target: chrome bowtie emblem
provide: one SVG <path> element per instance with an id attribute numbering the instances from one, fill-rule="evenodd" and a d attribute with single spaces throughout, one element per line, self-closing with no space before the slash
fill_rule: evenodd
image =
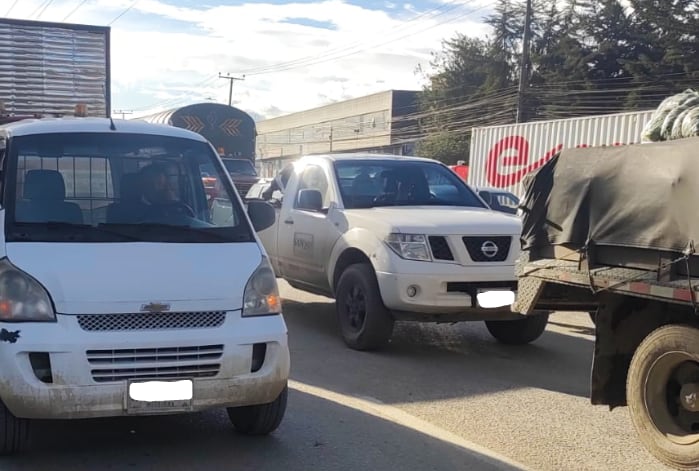
<path id="1" fill-rule="evenodd" d="M 166 312 L 170 310 L 170 304 L 160 303 L 148 303 L 150 304 L 145 304 L 141 306 L 141 311 L 146 312 L 155 313 Z"/>

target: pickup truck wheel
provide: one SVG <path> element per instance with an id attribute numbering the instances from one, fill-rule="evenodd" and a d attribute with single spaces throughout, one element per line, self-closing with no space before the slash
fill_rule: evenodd
<path id="1" fill-rule="evenodd" d="M 699 330 L 693 327 L 678 325 L 668 325 L 655 330 L 644 339 L 634 353 L 627 376 L 626 392 L 630 415 L 640 440 L 655 457 L 666 464 L 679 469 L 697 469 L 699 465 Z"/>
<path id="2" fill-rule="evenodd" d="M 278 428 L 285 414 L 287 404 L 288 388 L 286 385 L 279 396 L 272 403 L 250 406 L 226 408 L 228 415 L 231 422 L 239 433 L 250 435 L 265 435 L 269 434 Z"/>
<path id="3" fill-rule="evenodd" d="M 0 456 L 5 456 L 13 454 L 21 450 L 28 438 L 28 421 L 25 419 L 17 418 L 8 410 L 4 404 L 0 400 Z"/>
<path id="4" fill-rule="evenodd" d="M 497 321 L 485 321 L 486 326 L 491 335 L 501 343 L 509 345 L 522 345 L 530 343 L 539 338 L 545 330 L 548 320 L 548 314 L 536 314 L 521 319 Z"/>
<path id="5" fill-rule="evenodd" d="M 377 280 L 373 268 L 368 264 L 353 264 L 345 270 L 340 277 L 336 292 L 336 308 L 343 337 L 346 344 L 351 348 L 357 350 L 374 350 L 385 346 L 389 341 L 393 331 L 394 321 L 390 313 L 385 307 L 381 298 Z"/>

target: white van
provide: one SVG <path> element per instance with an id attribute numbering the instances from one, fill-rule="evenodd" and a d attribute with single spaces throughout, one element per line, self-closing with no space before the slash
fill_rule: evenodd
<path id="1" fill-rule="evenodd" d="M 215 407 L 226 408 L 234 427 L 243 434 L 268 434 L 278 427 L 285 413 L 290 362 L 286 329 L 275 277 L 255 232 L 274 224 L 274 209 L 264 202 L 251 202 L 246 211 L 213 147 L 200 135 L 178 128 L 137 122 L 92 118 L 24 120 L 0 127 L 0 455 L 16 452 L 25 441 L 28 419 L 63 419 L 192 412 Z M 217 192 L 212 201 L 207 200 L 200 169 L 215 170 Z"/>

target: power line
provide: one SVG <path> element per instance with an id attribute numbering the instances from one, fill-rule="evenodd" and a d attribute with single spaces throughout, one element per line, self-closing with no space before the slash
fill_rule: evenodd
<path id="1" fill-rule="evenodd" d="M 344 52 L 367 43 L 367 41 L 355 41 L 344 46 L 329 50 L 319 55 L 306 56 L 295 59 L 257 68 L 249 69 L 243 72 L 249 75 L 256 74 L 294 65 L 301 65 L 308 61 L 314 61 L 320 58 L 328 57 L 334 54 Z M 407 28 L 414 22 L 421 18 L 434 14 L 454 4 L 458 0 L 451 0 L 442 5 L 429 10 L 409 19 L 408 21 L 394 30 L 394 32 Z M 453 10 L 462 6 L 462 4 L 456 4 L 447 10 L 432 16 L 434 17 Z"/>
<path id="2" fill-rule="evenodd" d="M 393 43 L 402 39 L 419 34 L 442 25 L 462 18 L 470 15 L 489 6 L 485 5 L 469 11 L 463 14 L 435 24 L 386 41 L 375 43 L 365 48 L 354 50 L 351 47 L 349 52 L 339 55 L 335 55 L 324 57 L 320 55 L 298 63 L 280 67 L 270 66 L 268 69 L 262 68 L 257 71 L 246 71 L 246 75 L 257 75 L 280 72 L 290 70 L 301 67 L 306 67 L 340 59 L 363 52 Z M 462 7 L 466 4 L 458 4 L 447 11 Z M 442 15 L 447 12 L 437 13 L 434 17 Z"/>
<path id="3" fill-rule="evenodd" d="M 36 16 L 39 11 L 52 1 L 53 0 L 46 0 L 38 6 L 30 16 L 32 18 L 37 18 L 37 16 Z"/>
<path id="4" fill-rule="evenodd" d="M 131 10 L 139 1 L 140 0 L 134 0 L 132 4 L 110 22 L 109 21 L 108 26 L 110 26 Z"/>
<path id="5" fill-rule="evenodd" d="M 82 0 L 75 8 L 62 19 L 64 22 L 69 18 L 89 0 Z"/>
<path id="6" fill-rule="evenodd" d="M 49 6 L 53 3 L 53 0 L 48 0 L 44 7 L 39 14 L 37 18 L 38 19 L 42 18 L 41 17 Z"/>
<path id="7" fill-rule="evenodd" d="M 5 14 L 6 18 L 18 3 L 19 1 L 19 0 L 15 0 L 6 12 Z"/>

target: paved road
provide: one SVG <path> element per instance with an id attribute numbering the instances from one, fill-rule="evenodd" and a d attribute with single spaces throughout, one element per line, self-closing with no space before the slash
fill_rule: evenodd
<path id="1" fill-rule="evenodd" d="M 355 352 L 346 348 L 339 337 L 332 301 L 298 292 L 282 285 L 292 352 L 292 377 L 288 411 L 284 423 L 271 438 L 243 438 L 233 432 L 223 411 L 213 411 L 189 416 L 112 419 L 72 422 L 39 422 L 32 432 L 32 452 L 0 461 L 0 470 L 83 470 L 106 469 L 157 470 L 353 470 L 500 470 L 521 469 L 557 470 L 665 470 L 638 445 L 625 409 L 613 411 L 590 405 L 587 399 L 589 367 L 592 353 L 591 323 L 584 315 L 559 314 L 553 317 L 547 333 L 533 345 L 515 348 L 498 345 L 480 323 L 437 326 L 412 324 L 399 325 L 390 348 L 380 353 Z"/>

